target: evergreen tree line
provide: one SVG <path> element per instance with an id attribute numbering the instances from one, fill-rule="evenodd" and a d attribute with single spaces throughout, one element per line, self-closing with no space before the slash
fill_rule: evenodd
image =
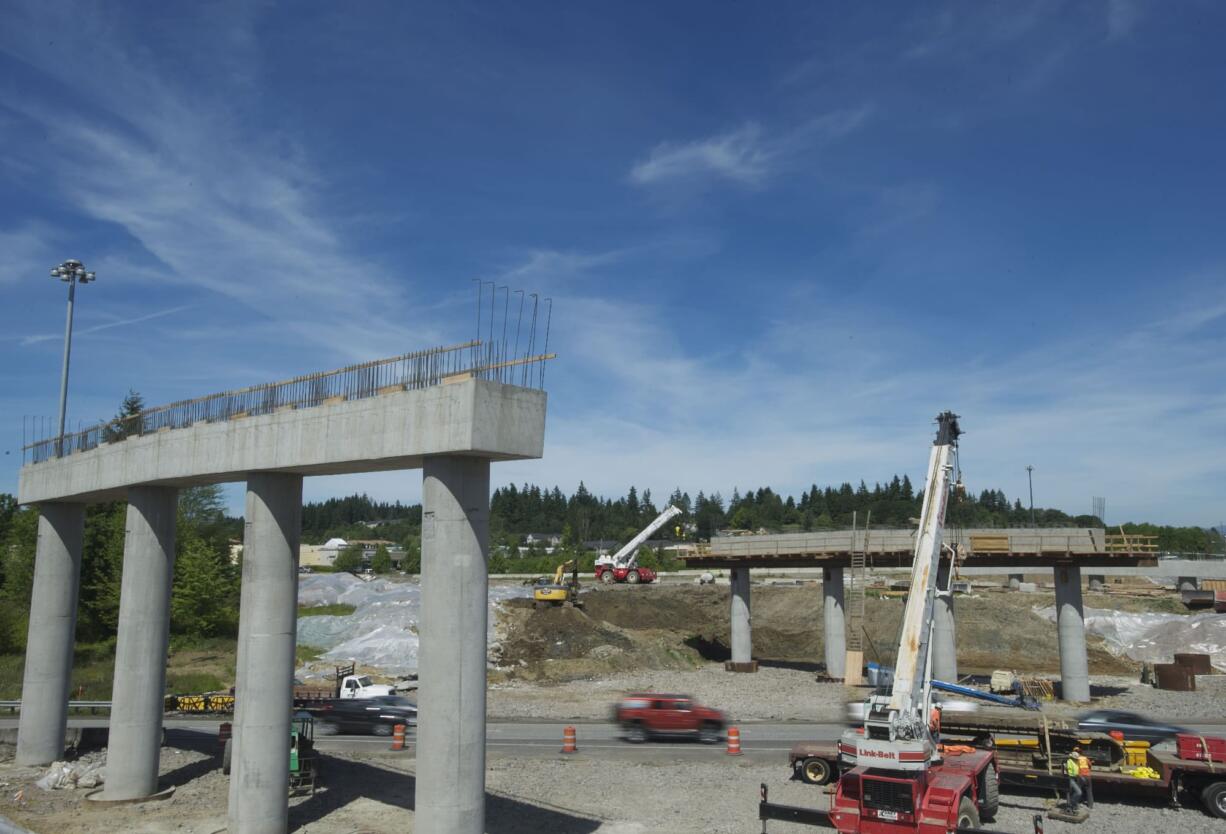
<path id="1" fill-rule="evenodd" d="M 405 506 L 398 501 L 391 503 L 374 501 L 366 495 L 354 495 L 342 498 L 332 498 L 322 501 L 304 504 L 302 519 L 302 540 L 314 543 L 326 541 L 331 531 L 350 528 L 363 522 L 385 521 L 390 522 L 406 522 L 411 526 L 421 526 L 421 508 L 420 504 Z"/>
<path id="2" fill-rule="evenodd" d="M 495 551 L 516 552 L 530 533 L 561 534 L 566 551 L 578 553 L 591 541 L 624 542 L 634 536 L 671 503 L 683 513 L 652 536 L 656 539 L 708 540 L 722 530 L 797 532 L 845 529 L 870 522 L 874 528 L 909 528 L 921 510 L 923 495 L 904 474 L 885 483 L 812 487 L 797 497 L 781 495 L 768 487 L 743 492 L 735 488 L 727 501 L 719 492 L 691 495 L 677 488 L 665 502 L 656 503 L 650 490 L 638 491 L 633 485 L 624 497 L 613 499 L 593 495 L 582 482 L 569 497 L 556 486 L 512 485 L 494 490 L 491 500 L 490 538 Z M 399 543 L 416 556 L 419 551 L 421 506 L 376 504 L 363 495 L 338 500 L 356 508 L 372 506 L 365 518 L 355 514 L 344 524 L 315 531 L 318 542 L 333 536 L 348 538 L 385 538 Z M 1003 491 L 988 489 L 975 494 L 960 492 L 952 497 L 947 512 L 947 524 L 962 527 L 1027 527 L 1032 525 L 1032 512 L 1017 499 L 1010 500 Z M 1111 529 L 1156 536 L 1161 551 L 1188 553 L 1222 553 L 1222 533 L 1212 529 L 1127 523 Z M 1102 521 L 1091 515 L 1071 515 L 1054 508 L 1034 508 L 1033 524 L 1041 526 L 1103 527 Z M 400 507 L 404 515 L 371 531 L 359 523 L 388 518 L 386 507 Z"/>
<path id="3" fill-rule="evenodd" d="M 181 490 L 179 497 L 171 610 L 171 633 L 191 638 L 236 635 L 240 568 L 230 562 L 229 543 L 236 520 L 226 518 L 220 486 L 205 486 Z M 81 643 L 112 642 L 117 631 L 127 507 L 125 501 L 90 505 L 86 511 L 81 566 L 76 640 Z M 19 509 L 13 496 L 0 494 L 0 653 L 22 651 L 26 643 L 39 514 L 36 508 Z"/>

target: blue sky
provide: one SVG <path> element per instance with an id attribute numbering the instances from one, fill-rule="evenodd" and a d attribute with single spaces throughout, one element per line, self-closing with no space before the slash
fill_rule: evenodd
<path id="1" fill-rule="evenodd" d="M 66 257 L 80 257 L 100 278 L 80 291 L 68 420 L 109 418 L 130 386 L 156 404 L 470 338 L 473 278 L 536 290 L 555 299 L 545 460 L 495 466 L 494 482 L 529 481 L 620 495 L 631 483 L 664 493 L 768 485 L 786 491 L 850 479 L 923 474 L 933 415 L 949 407 L 964 415 L 963 467 L 969 486 L 1025 494 L 1025 465 L 1034 464 L 1036 501 L 1078 513 L 1106 495 L 1108 519 L 1213 524 L 1226 518 L 1226 237 L 1223 233 L 1226 8 L 1211 2 L 726 3 L 508 4 L 313 3 L 99 4 L 9 1 L 0 35 L 0 293 L 2 490 L 15 491 L 23 415 L 55 414 L 65 289 L 46 270 Z M 308 498 L 363 490 L 385 499 L 418 500 L 417 472 L 307 479 Z"/>

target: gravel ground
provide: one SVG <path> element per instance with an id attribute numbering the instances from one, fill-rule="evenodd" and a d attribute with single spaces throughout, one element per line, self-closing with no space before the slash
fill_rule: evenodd
<path id="1" fill-rule="evenodd" d="M 845 702 L 865 698 L 867 689 L 848 689 L 839 684 L 817 683 L 811 671 L 764 666 L 755 674 L 729 674 L 718 664 L 710 664 L 695 670 L 656 670 L 611 675 L 601 679 L 548 684 L 513 681 L 490 685 L 487 710 L 490 718 L 534 718 L 554 720 L 607 720 L 610 708 L 620 695 L 634 691 L 675 692 L 694 696 L 699 702 L 725 711 L 732 721 L 773 721 L 840 722 L 845 720 Z M 1160 690 L 1138 683 L 1135 678 L 1094 676 L 1092 692 L 1095 701 L 1090 705 L 1054 701 L 1043 705 L 1043 711 L 1055 717 L 1070 718 L 1092 707 L 1128 710 L 1177 723 L 1226 722 L 1226 700 L 1221 691 L 1176 692 Z"/>
<path id="2" fill-rule="evenodd" d="M 543 685 L 514 681 L 490 686 L 487 711 L 491 718 L 537 718 L 557 720 L 606 720 L 615 701 L 624 693 L 636 691 L 672 692 L 691 695 L 701 703 L 724 711 L 732 721 L 792 720 L 814 722 L 843 721 L 849 690 L 839 684 L 817 683 L 812 672 L 785 668 L 763 667 L 753 674 L 726 673 L 721 665 L 711 664 L 692 671 L 646 671 L 614 675 L 598 679 Z"/>
<path id="3" fill-rule="evenodd" d="M 827 800 L 824 790 L 793 781 L 784 762 L 760 763 L 728 757 L 714 748 L 707 757 L 667 757 L 648 762 L 604 759 L 584 754 L 546 759 L 493 756 L 488 763 L 487 831 L 497 834 L 527 834 L 544 830 L 558 834 L 645 834 L 650 831 L 677 834 L 756 832 L 760 827 L 756 818 L 757 786 L 764 782 L 770 787 L 772 802 L 825 808 Z M 101 830 L 147 833 L 172 831 L 187 834 L 213 834 L 224 829 L 227 781 L 217 769 L 215 759 L 197 752 L 166 749 L 163 758 L 163 778 L 180 784 L 174 798 L 165 802 L 98 808 L 83 805 L 84 790 L 45 793 L 29 785 L 42 771 L 0 763 L 0 813 L 39 834 L 93 834 Z M 325 759 L 325 788 L 312 797 L 291 801 L 290 829 L 305 834 L 358 831 L 373 834 L 412 831 L 414 760 L 382 756 L 330 756 Z M 1195 807 L 1177 811 L 1150 804 L 1116 804 L 1101 797 L 1088 822 L 1078 827 L 1045 819 L 1046 832 L 1075 831 L 1085 834 L 1176 831 L 1191 834 L 1221 834 L 1224 825 Z M 1048 798 L 1041 794 L 1004 794 L 998 820 L 986 827 L 1015 834 L 1030 834 L 1032 814 L 1044 812 Z M 784 834 L 804 830 L 790 824 L 770 823 L 770 831 Z"/>

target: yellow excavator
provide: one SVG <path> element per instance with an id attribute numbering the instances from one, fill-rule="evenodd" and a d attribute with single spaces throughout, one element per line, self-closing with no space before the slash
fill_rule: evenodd
<path id="1" fill-rule="evenodd" d="M 551 583 L 546 580 L 538 583 L 534 589 L 534 607 L 539 608 L 546 606 L 560 606 L 568 603 L 574 607 L 581 608 L 582 604 L 579 598 L 580 584 L 578 578 L 578 568 L 576 560 L 570 560 L 559 565 L 556 569 Z M 567 571 L 571 572 L 570 577 L 563 580 Z"/>

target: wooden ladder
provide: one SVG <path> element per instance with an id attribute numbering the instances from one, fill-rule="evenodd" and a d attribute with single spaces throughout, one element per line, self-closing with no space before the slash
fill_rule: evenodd
<path id="1" fill-rule="evenodd" d="M 846 643 L 844 683 L 851 686 L 857 686 L 863 683 L 863 649 L 866 582 L 866 568 L 870 511 L 864 530 L 863 542 L 858 545 L 854 519 L 850 552 L 851 581 L 850 598 L 845 600 L 847 615 L 845 634 Z"/>

